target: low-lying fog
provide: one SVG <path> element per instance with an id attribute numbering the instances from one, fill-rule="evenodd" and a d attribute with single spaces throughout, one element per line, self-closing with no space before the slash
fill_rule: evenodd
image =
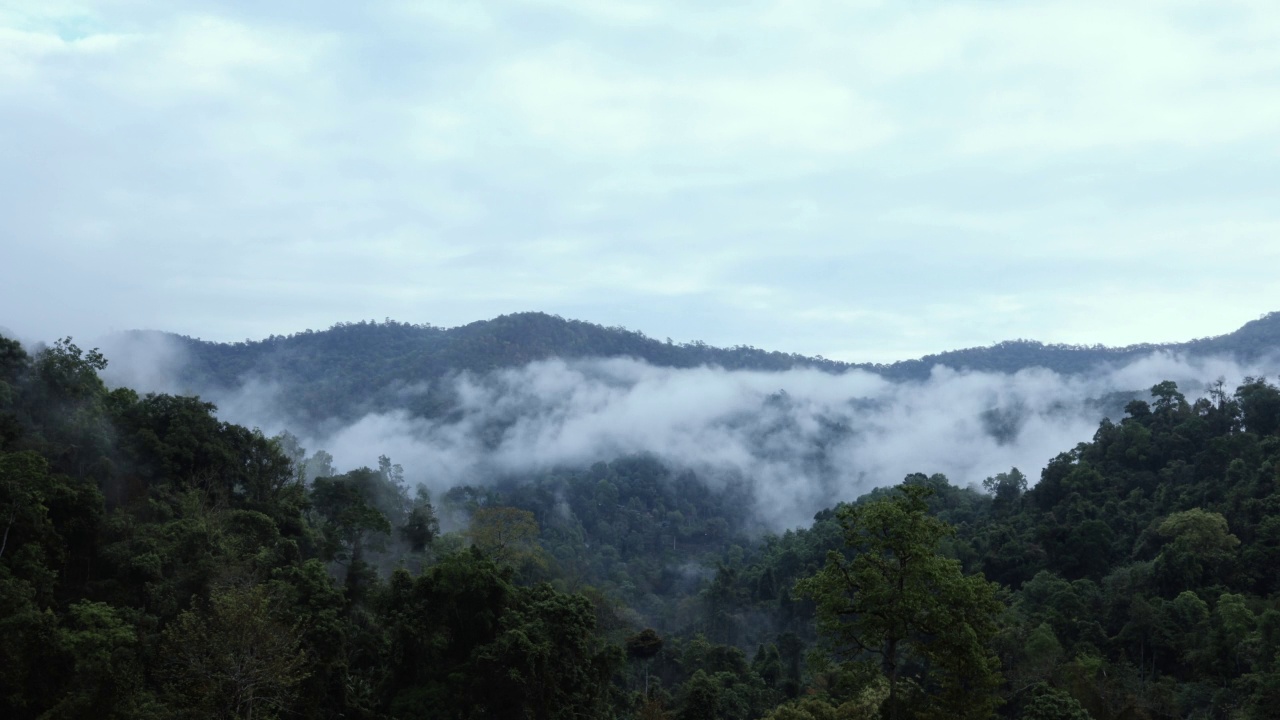
<path id="1" fill-rule="evenodd" d="M 926 381 L 894 383 L 861 370 L 838 375 L 812 370 L 765 372 L 659 368 L 631 359 L 544 361 L 480 376 L 464 373 L 445 380 L 452 388 L 417 386 L 413 392 L 451 391 L 459 405 L 446 419 L 425 419 L 400 411 L 368 414 L 354 423 L 308 434 L 278 410 L 281 386 L 250 376 L 234 391 L 208 395 L 223 419 L 275 433 L 290 429 L 309 451 L 328 450 L 340 470 L 375 464 L 380 453 L 403 465 L 409 484 L 424 482 L 435 494 L 460 483 L 481 483 L 498 475 L 529 473 L 565 465 L 584 465 L 630 453 L 650 453 L 713 484 L 727 477 L 745 478 L 754 487 L 761 520 L 775 529 L 806 525 L 816 511 L 879 486 L 898 483 L 908 472 L 943 473 L 956 485 L 971 484 L 1016 465 L 1034 482 L 1048 459 L 1090 438 L 1105 414 L 1118 421 L 1128 397 L 1164 380 L 1174 380 L 1191 401 L 1203 394 L 1208 384 L 1222 378 L 1229 392 L 1247 376 L 1275 374 L 1276 361 L 1245 367 L 1229 360 L 1180 357 L 1161 352 L 1120 366 L 1102 367 L 1089 375 L 1065 376 L 1037 368 L 1010 374 L 961 372 L 938 366 Z M 127 343 L 120 336 L 102 346 L 109 360 L 119 358 L 105 372 L 107 382 L 146 391 L 170 391 L 176 354 L 169 348 Z"/>

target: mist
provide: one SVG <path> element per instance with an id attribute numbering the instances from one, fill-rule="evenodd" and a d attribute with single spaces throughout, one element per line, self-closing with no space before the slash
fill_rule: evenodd
<path id="1" fill-rule="evenodd" d="M 1100 367 L 1091 374 L 1066 376 L 1038 368 L 1007 374 L 958 371 L 937 365 L 924 382 L 891 382 L 869 372 L 855 371 L 837 375 L 809 369 L 780 372 L 728 371 L 714 367 L 683 369 L 656 367 L 633 359 L 548 360 L 483 375 L 462 373 L 436 383 L 405 386 L 400 395 L 443 393 L 451 398 L 452 410 L 441 418 L 414 417 L 406 411 L 372 412 L 349 424 L 330 423 L 310 433 L 280 411 L 281 384 L 249 376 L 234 390 L 208 393 L 223 420 L 260 428 L 267 434 L 292 431 L 309 451 L 328 450 L 339 470 L 374 464 L 384 454 L 403 465 L 409 485 L 421 483 L 437 494 L 459 484 L 481 484 L 562 467 L 579 467 L 633 453 L 651 453 L 675 469 L 693 471 L 702 482 L 746 481 L 753 490 L 759 523 L 774 530 L 807 525 L 815 512 L 917 472 L 945 474 L 954 485 L 970 485 L 1016 466 L 1034 482 L 1049 459 L 1092 437 L 1102 417 L 1120 420 L 1124 404 L 1162 380 L 1174 380 L 1191 401 L 1219 378 L 1232 390 L 1246 377 L 1274 374 L 1275 360 L 1245 366 L 1224 358 L 1191 358 L 1159 352 L 1126 364 Z M 144 391 L 185 392 L 170 380 L 182 357 L 156 335 L 103 347 L 110 361 L 106 381 Z"/>

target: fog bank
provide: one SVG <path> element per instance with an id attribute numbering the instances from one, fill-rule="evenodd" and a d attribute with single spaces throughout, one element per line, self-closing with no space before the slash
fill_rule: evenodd
<path id="1" fill-rule="evenodd" d="M 424 482 L 436 494 L 461 483 L 483 483 L 498 476 L 534 473 L 558 466 L 580 466 L 632 453 L 652 453 L 677 469 L 691 469 L 706 483 L 741 477 L 753 486 L 761 521 L 776 529 L 806 525 L 817 510 L 899 481 L 910 472 L 943 473 L 958 485 L 971 484 L 1016 465 L 1034 482 L 1048 459 L 1091 438 L 1104 414 L 1118 420 L 1128 393 L 1143 392 L 1159 381 L 1174 380 L 1191 400 L 1219 377 L 1232 389 L 1245 377 L 1274 374 L 1274 361 L 1245 367 L 1226 359 L 1187 358 L 1160 352 L 1124 365 L 1104 368 L 1085 376 L 1063 376 L 1040 368 L 1005 374 L 955 371 L 938 365 L 926 381 L 895 383 L 862 371 L 834 375 L 814 370 L 767 372 L 659 368 L 632 359 L 549 360 L 484 375 L 461 374 L 435 384 L 408 387 L 403 393 L 447 393 L 456 405 L 444 418 L 426 419 L 401 411 L 370 413 L 353 423 L 308 433 L 278 410 L 281 385 L 250 376 L 234 391 L 211 394 L 222 418 L 275 433 L 290 429 L 309 450 L 327 449 L 341 470 L 375 463 L 381 453 L 404 466 L 408 483 Z M 166 369 L 183 360 L 167 348 L 134 346 L 109 348 L 108 381 L 146 391 L 175 391 Z"/>

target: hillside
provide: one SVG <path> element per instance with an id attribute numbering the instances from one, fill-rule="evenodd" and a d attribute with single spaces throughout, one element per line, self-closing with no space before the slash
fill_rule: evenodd
<path id="1" fill-rule="evenodd" d="M 1223 356 L 1246 362 L 1259 359 L 1280 350 L 1280 312 L 1272 312 L 1227 334 L 1176 343 L 1143 343 L 1120 347 L 1047 344 L 1029 340 L 1005 341 L 988 347 L 963 349 L 925 356 L 917 360 L 903 361 L 876 368 L 882 373 L 895 379 L 915 379 L 925 377 L 935 364 L 953 368 L 1010 373 L 1033 367 L 1043 367 L 1061 374 L 1075 374 L 1087 372 L 1101 364 L 1125 362 L 1158 351 L 1183 354 L 1193 357 Z"/>
<path id="2" fill-rule="evenodd" d="M 393 322 L 340 323 L 328 329 L 237 343 L 217 343 L 166 333 L 135 331 L 125 335 L 130 340 L 167 339 L 177 343 L 185 362 L 177 369 L 176 387 L 206 396 L 240 386 L 247 378 L 278 384 L 282 409 L 305 424 L 332 418 L 351 419 L 369 411 L 402 408 L 416 415 L 435 417 L 450 410 L 453 401 L 447 392 L 417 392 L 432 382 L 459 372 L 483 373 L 552 358 L 636 358 L 658 367 L 684 368 L 712 365 L 732 370 L 780 371 L 806 367 L 837 374 L 855 369 L 876 373 L 892 380 L 921 380 L 936 366 L 1008 373 L 1039 366 L 1066 375 L 1084 373 L 1103 364 L 1118 363 L 1160 350 L 1196 356 L 1222 355 L 1250 361 L 1280 349 L 1280 313 L 1272 313 L 1225 335 L 1171 344 L 1144 344 L 1122 347 L 1051 345 L 1025 340 L 1007 341 L 987 347 L 957 350 L 889 364 L 856 364 L 742 346 L 718 348 L 699 342 L 678 344 L 652 339 L 639 332 L 537 313 L 519 313 L 451 328 Z"/>
<path id="3" fill-rule="evenodd" d="M 624 457 L 583 468 L 534 472 L 486 486 L 456 485 L 434 496 L 406 484 L 404 469 L 388 460 L 339 474 L 318 450 L 309 460 L 296 441 L 221 421 L 198 399 L 108 389 L 98 376 L 106 360 L 65 340 L 29 356 L 18 343 L 0 338 L 0 625 L 0 715 L 19 719 L 221 717 L 411 718 L 566 717 L 768 720 L 955 718 L 978 720 L 1256 720 L 1273 717 L 1280 694 L 1280 388 L 1257 380 L 1198 399 L 1163 381 L 1124 407 L 1125 418 L 1098 423 L 1093 438 L 1056 455 L 1034 484 L 1016 468 L 987 478 L 982 488 L 955 486 L 943 474 L 915 474 L 860 498 L 848 494 L 804 527 L 763 536 L 747 530 L 751 487 L 712 482 L 649 457 Z"/>

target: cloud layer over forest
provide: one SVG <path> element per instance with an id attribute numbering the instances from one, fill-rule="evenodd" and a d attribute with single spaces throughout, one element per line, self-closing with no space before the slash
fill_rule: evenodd
<path id="1" fill-rule="evenodd" d="M 860 371 L 837 375 L 811 370 L 764 372 L 661 368 L 630 359 L 550 360 L 485 375 L 459 374 L 437 384 L 409 387 L 405 394 L 444 393 L 452 398 L 453 410 L 439 418 L 414 417 L 406 411 L 369 413 L 353 423 L 308 433 L 278 410 L 283 385 L 251 377 L 234 391 L 209 395 L 224 419 L 276 433 L 288 430 L 300 435 L 306 449 L 329 451 L 340 470 L 373 464 L 382 453 L 404 466 L 409 483 L 423 482 L 436 494 L 456 485 L 546 471 L 559 466 L 582 466 L 632 453 L 652 453 L 674 468 L 692 470 L 707 483 L 743 480 L 753 487 L 762 522 L 773 529 L 805 524 L 817 510 L 899 481 L 911 472 L 943 473 L 955 484 L 971 484 L 1016 465 L 1034 482 L 1048 459 L 1090 438 L 1104 415 L 1118 420 L 1128 397 L 1164 380 L 1174 380 L 1192 401 L 1220 377 L 1229 393 L 1244 377 L 1275 374 L 1275 360 L 1244 367 L 1230 360 L 1179 357 L 1162 352 L 1085 376 L 1065 376 L 1038 368 L 1011 374 L 962 372 L 938 366 L 926 381 L 897 383 Z M 145 390 L 178 391 L 167 378 L 180 357 L 154 339 L 147 346 L 108 346 L 108 381 Z"/>

